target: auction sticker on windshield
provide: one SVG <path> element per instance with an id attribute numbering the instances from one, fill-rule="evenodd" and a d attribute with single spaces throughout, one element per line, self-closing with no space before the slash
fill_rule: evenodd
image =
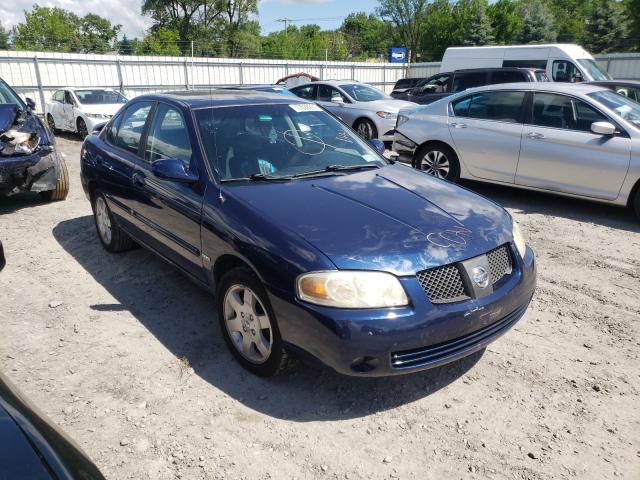
<path id="1" fill-rule="evenodd" d="M 323 111 L 320 107 L 315 104 L 310 103 L 308 104 L 304 103 L 300 103 L 298 104 L 290 104 L 289 106 L 295 111 L 299 113 L 303 112 L 318 111 Z"/>

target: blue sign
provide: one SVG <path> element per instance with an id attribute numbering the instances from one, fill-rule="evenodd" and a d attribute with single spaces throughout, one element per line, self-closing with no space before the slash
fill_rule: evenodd
<path id="1" fill-rule="evenodd" d="M 404 48 L 393 47 L 389 49 L 389 63 L 407 63 L 407 50 L 408 49 Z"/>

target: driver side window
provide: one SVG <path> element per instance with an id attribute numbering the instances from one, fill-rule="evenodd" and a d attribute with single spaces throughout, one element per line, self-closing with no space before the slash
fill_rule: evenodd
<path id="1" fill-rule="evenodd" d="M 582 76 L 580 72 L 577 68 L 572 62 L 565 60 L 554 60 L 552 67 L 552 76 L 554 81 L 559 82 L 570 82 L 568 83 L 581 82 L 582 80 Z"/>

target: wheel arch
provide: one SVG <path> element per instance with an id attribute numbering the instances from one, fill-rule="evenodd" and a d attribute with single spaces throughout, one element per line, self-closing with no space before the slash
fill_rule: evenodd
<path id="1" fill-rule="evenodd" d="M 460 157 L 458 153 L 452 144 L 446 142 L 441 140 L 428 140 L 418 146 L 415 151 L 412 161 L 412 167 L 417 168 L 417 162 L 419 154 L 425 149 L 430 146 L 435 145 L 443 145 L 446 147 L 451 149 L 455 154 L 459 164 L 460 162 Z"/>
<path id="2" fill-rule="evenodd" d="M 636 197 L 639 193 L 640 189 L 640 178 L 639 178 L 634 185 L 631 190 L 627 200 L 627 206 L 631 208 L 633 208 Z"/>
<path id="3" fill-rule="evenodd" d="M 352 127 L 355 131 L 357 129 L 357 125 L 362 121 L 367 121 L 373 126 L 374 132 L 375 133 L 376 133 L 375 139 L 379 135 L 378 128 L 375 121 L 371 118 L 365 115 L 360 115 L 360 116 L 356 118 L 352 125 Z"/>
<path id="4" fill-rule="evenodd" d="M 255 274 L 258 279 L 263 280 L 256 271 L 247 261 L 236 255 L 229 253 L 222 255 L 216 259 L 212 271 L 213 287 L 216 289 L 223 275 L 235 268 L 241 267 L 245 267 Z"/>

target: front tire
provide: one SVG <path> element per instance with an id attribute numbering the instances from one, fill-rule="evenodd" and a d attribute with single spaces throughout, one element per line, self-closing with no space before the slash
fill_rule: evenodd
<path id="1" fill-rule="evenodd" d="M 460 166 L 458 158 L 455 152 L 447 145 L 440 143 L 433 143 L 422 146 L 415 155 L 413 167 L 438 178 L 454 182 L 458 182 L 460 177 Z"/>
<path id="2" fill-rule="evenodd" d="M 41 197 L 46 201 L 61 201 L 66 199 L 69 191 L 69 177 L 67 167 L 64 159 L 59 155 L 59 169 L 57 182 L 54 190 L 40 192 Z"/>
<path id="3" fill-rule="evenodd" d="M 56 128 L 54 119 L 52 115 L 48 113 L 47 118 L 47 124 L 52 133 L 54 133 L 56 132 Z"/>
<path id="4" fill-rule="evenodd" d="M 366 119 L 362 119 L 357 121 L 354 127 L 359 136 L 365 140 L 370 140 L 378 137 L 377 130 L 375 126 L 370 120 Z"/>
<path id="5" fill-rule="evenodd" d="M 106 250 L 112 253 L 117 253 L 131 249 L 135 244 L 131 238 L 117 225 L 115 221 L 103 194 L 98 192 L 94 194 L 92 201 L 92 206 L 94 214 L 94 219 L 99 239 Z"/>
<path id="6" fill-rule="evenodd" d="M 88 136 L 88 132 L 87 127 L 85 122 L 82 118 L 78 118 L 77 121 L 77 132 L 81 140 L 83 140 Z"/>
<path id="7" fill-rule="evenodd" d="M 640 219 L 640 188 L 638 188 L 635 193 L 635 196 L 633 202 L 633 207 L 637 217 L 639 221 Z"/>
<path id="8" fill-rule="evenodd" d="M 217 288 L 216 299 L 219 323 L 227 346 L 236 359 L 245 369 L 258 376 L 269 377 L 278 373 L 286 365 L 287 357 L 274 313 L 263 285 L 251 270 L 245 267 L 239 267 L 228 272 L 221 278 Z"/>

